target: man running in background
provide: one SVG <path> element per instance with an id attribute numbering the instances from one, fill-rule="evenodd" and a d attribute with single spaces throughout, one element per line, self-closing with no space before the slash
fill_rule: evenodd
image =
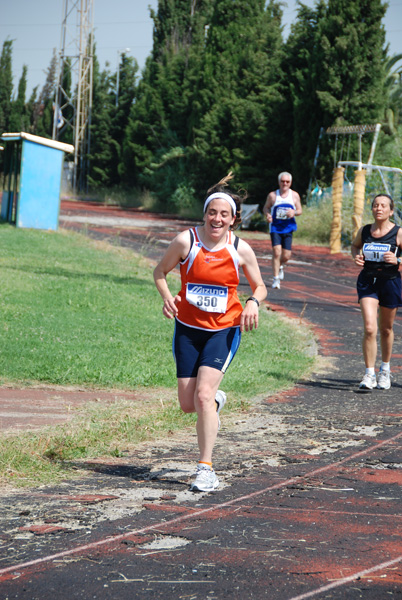
<path id="1" fill-rule="evenodd" d="M 289 260 L 291 256 L 292 237 L 293 233 L 297 228 L 295 217 L 302 214 L 302 208 L 299 194 L 291 189 L 292 177 L 290 173 L 283 172 L 278 175 L 279 189 L 268 194 L 263 210 L 267 220 L 270 225 L 270 234 L 272 245 L 272 257 L 273 279 L 272 288 L 280 289 L 280 282 L 284 277 L 284 266 Z"/>

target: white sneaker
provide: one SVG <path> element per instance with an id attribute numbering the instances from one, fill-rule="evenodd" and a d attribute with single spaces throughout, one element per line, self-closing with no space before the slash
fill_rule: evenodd
<path id="1" fill-rule="evenodd" d="M 218 431 L 220 428 L 221 424 L 219 414 L 221 410 L 225 404 L 227 398 L 225 393 L 221 390 L 217 390 L 215 398 L 215 401 L 217 405 L 218 426 Z"/>
<path id="2" fill-rule="evenodd" d="M 196 476 L 194 482 L 190 486 L 190 491 L 202 491 L 206 492 L 215 490 L 219 485 L 219 481 L 214 470 L 207 465 L 199 464 L 197 468 Z"/>
<path id="3" fill-rule="evenodd" d="M 284 278 L 284 267 L 281 265 L 279 269 L 279 276 L 278 276 L 280 280 L 283 280 Z"/>
<path id="4" fill-rule="evenodd" d="M 366 373 L 363 378 L 359 385 L 359 389 L 371 390 L 375 388 L 377 385 L 376 377 L 375 375 L 371 375 Z"/>
<path id="5" fill-rule="evenodd" d="M 273 282 L 271 286 L 274 289 L 280 289 L 280 281 L 279 277 L 274 277 L 273 280 Z"/>
<path id="6" fill-rule="evenodd" d="M 378 375 L 377 388 L 385 390 L 390 389 L 391 385 L 391 375 L 390 371 L 386 370 L 380 370 L 379 374 Z"/>

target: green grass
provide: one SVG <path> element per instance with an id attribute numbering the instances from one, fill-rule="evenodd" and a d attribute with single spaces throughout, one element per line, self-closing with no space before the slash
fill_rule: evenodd
<path id="1" fill-rule="evenodd" d="M 2 225 L 0 229 L 0 274 L 2 282 L 0 301 L 2 317 L 0 325 L 0 372 L 3 379 L 18 382 L 37 381 L 58 384 L 132 388 L 138 386 L 164 386 L 175 384 L 169 358 L 164 353 L 156 354 L 155 349 L 170 343 L 172 324 L 163 319 L 160 301 L 152 281 L 152 267 L 126 251 L 116 249 L 108 252 L 82 236 L 20 230 Z"/>
<path id="2" fill-rule="evenodd" d="M 122 400 L 112 406 L 90 405 L 78 412 L 71 423 L 35 433 L 0 436 L 0 477 L 19 485 L 52 481 L 68 473 L 69 461 L 91 457 L 118 455 L 146 439 L 154 439 L 194 423 L 194 415 L 185 415 L 177 408 L 175 367 L 171 351 L 171 343 L 174 324 L 162 316 L 162 303 L 153 282 L 153 263 L 125 249 L 93 241 L 79 234 L 18 229 L 3 223 L 0 227 L 0 275 L 2 282 L 0 301 L 2 317 L 0 324 L 0 383 L 28 386 L 40 383 L 121 390 L 142 390 L 145 400 L 131 405 Z M 307 328 L 281 318 L 277 314 L 261 309 L 259 330 L 243 334 L 240 348 L 224 379 L 223 389 L 230 395 L 230 410 L 244 410 L 249 400 L 289 387 L 311 368 L 314 361 L 304 350 L 311 345 L 312 335 Z M 172 290 L 179 289 L 179 278 L 174 273 L 169 278 Z"/>
<path id="3" fill-rule="evenodd" d="M 294 234 L 293 239 L 295 244 L 320 245 L 328 246 L 329 243 L 332 219 L 332 201 L 330 197 L 319 205 L 303 206 L 303 210 L 302 214 L 296 218 L 297 222 L 297 230 Z"/>

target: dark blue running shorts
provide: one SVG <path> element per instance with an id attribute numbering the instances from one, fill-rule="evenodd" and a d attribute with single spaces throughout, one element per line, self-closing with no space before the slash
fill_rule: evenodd
<path id="1" fill-rule="evenodd" d="M 272 232 L 270 234 L 272 246 L 276 246 L 278 245 L 282 246 L 282 248 L 287 250 L 291 250 L 293 232 L 286 233 L 280 234 L 282 233 Z"/>
<path id="2" fill-rule="evenodd" d="M 402 306 L 402 295 L 401 276 L 399 272 L 396 277 L 392 279 L 388 279 L 379 277 L 376 278 L 371 275 L 366 274 L 363 269 L 359 274 L 356 287 L 357 287 L 358 298 L 359 302 L 363 297 L 369 297 L 377 299 L 382 307 L 393 309 Z"/>
<path id="3" fill-rule="evenodd" d="M 176 320 L 175 329 L 172 346 L 173 354 L 176 362 L 177 378 L 197 377 L 199 367 L 206 366 L 216 369 L 224 373 L 228 367 L 239 348 L 241 337 L 240 327 L 234 327 L 216 331 L 214 330 L 203 330 L 189 327 Z"/>

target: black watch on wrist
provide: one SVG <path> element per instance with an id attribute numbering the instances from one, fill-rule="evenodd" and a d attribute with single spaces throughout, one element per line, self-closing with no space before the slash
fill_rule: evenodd
<path id="1" fill-rule="evenodd" d="M 246 303 L 249 301 L 253 301 L 257 304 L 258 308 L 260 305 L 259 301 L 254 296 L 250 296 L 246 301 Z"/>

